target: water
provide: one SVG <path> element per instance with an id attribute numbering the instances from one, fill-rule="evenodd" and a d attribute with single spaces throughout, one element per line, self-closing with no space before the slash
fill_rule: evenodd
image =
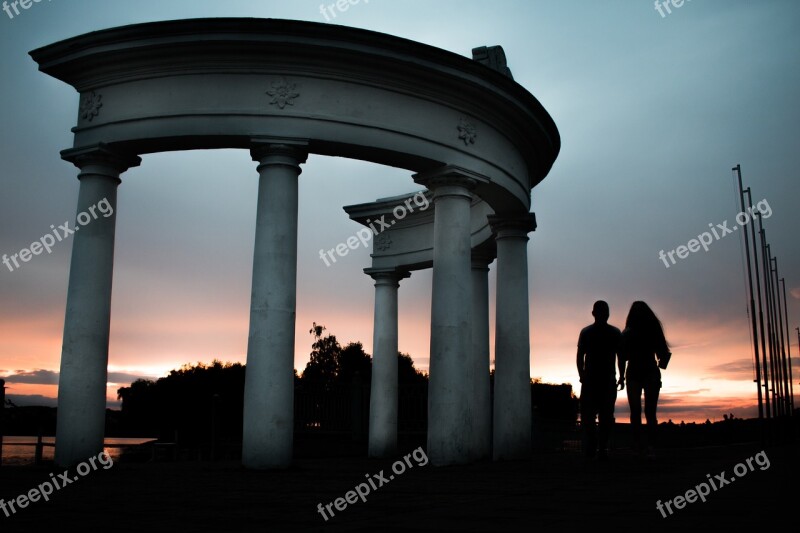
<path id="1" fill-rule="evenodd" d="M 35 446 L 27 444 L 36 444 L 37 437 L 6 436 L 3 440 L 3 448 L 2 465 L 20 465 L 33 464 L 35 460 Z M 106 438 L 104 441 L 106 453 L 115 461 L 119 459 L 125 447 L 139 445 L 156 439 L 150 438 Z M 54 447 L 55 437 L 43 437 L 43 443 L 51 445 L 43 447 L 43 461 L 52 461 L 54 457 Z"/>

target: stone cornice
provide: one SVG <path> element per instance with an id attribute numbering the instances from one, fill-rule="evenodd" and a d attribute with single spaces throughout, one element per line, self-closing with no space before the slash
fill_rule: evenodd
<path id="1" fill-rule="evenodd" d="M 275 19 L 218 18 L 169 21 L 132 25 L 89 33 L 34 50 L 31 55 L 42 71 L 71 85 L 84 94 L 115 83 L 183 74 L 223 73 L 242 74 L 264 73 L 271 75 L 264 90 L 270 89 L 278 76 L 302 76 L 347 80 L 377 86 L 443 104 L 460 111 L 463 117 L 452 125 L 452 134 L 467 150 L 481 142 L 484 136 L 473 126 L 479 122 L 492 124 L 509 138 L 528 159 L 531 188 L 547 175 L 560 149 L 560 138 L 554 122 L 538 101 L 524 87 L 497 71 L 467 57 L 424 44 L 377 32 L 328 24 Z M 280 98 L 273 107 L 292 107 L 291 101 Z"/>

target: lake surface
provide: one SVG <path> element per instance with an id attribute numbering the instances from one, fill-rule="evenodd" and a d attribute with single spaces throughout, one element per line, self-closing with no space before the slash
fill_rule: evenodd
<path id="1" fill-rule="evenodd" d="M 3 465 L 18 465 L 33 464 L 35 459 L 35 444 L 38 438 L 34 436 L 27 437 L 21 436 L 5 436 L 3 440 L 3 452 L 2 461 Z M 119 459 L 125 447 L 136 446 L 157 439 L 151 438 L 106 438 L 104 441 L 106 453 L 115 461 Z M 43 437 L 43 443 L 51 445 L 43 447 L 43 461 L 53 461 L 55 437 Z"/>

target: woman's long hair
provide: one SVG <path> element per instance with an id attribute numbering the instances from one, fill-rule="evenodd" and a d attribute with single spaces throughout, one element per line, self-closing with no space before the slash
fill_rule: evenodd
<path id="1" fill-rule="evenodd" d="M 639 335 L 656 343 L 663 343 L 668 346 L 661 321 L 658 318 L 649 306 L 643 301 L 635 301 L 632 305 L 626 320 L 626 330 L 634 334 Z"/>

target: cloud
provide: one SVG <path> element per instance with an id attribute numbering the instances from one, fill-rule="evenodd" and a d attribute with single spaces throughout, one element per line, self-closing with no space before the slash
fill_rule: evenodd
<path id="1" fill-rule="evenodd" d="M 705 416 L 707 418 L 721 418 L 722 414 L 726 414 L 733 412 L 737 417 L 744 418 L 754 417 L 757 413 L 757 406 L 755 402 L 746 402 L 736 398 L 720 398 L 698 403 L 685 403 L 680 400 L 672 402 L 668 401 L 662 403 L 660 398 L 658 407 L 659 419 L 662 421 L 670 415 L 679 419 L 683 418 L 687 419 L 691 419 Z"/>
<path id="2" fill-rule="evenodd" d="M 696 397 L 710 391 L 710 389 L 698 389 L 693 391 L 684 391 L 660 395 L 658 402 L 658 412 L 674 410 L 681 411 L 707 411 L 710 409 L 715 409 L 716 399 L 710 398 L 704 396 Z"/>
<path id="3" fill-rule="evenodd" d="M 679 341 L 670 343 L 670 347 L 672 351 L 676 351 L 680 349 L 699 348 L 711 345 L 711 343 L 707 341 L 699 342 L 683 341 L 679 340 Z"/>
<path id="4" fill-rule="evenodd" d="M 723 414 L 733 413 L 740 418 L 751 418 L 757 416 L 757 405 L 755 400 L 750 401 L 735 397 L 708 397 L 693 395 L 699 392 L 705 392 L 709 389 L 700 389 L 696 391 L 684 391 L 662 395 L 659 399 L 657 412 L 659 421 L 664 422 L 670 419 L 674 421 L 691 421 L 702 422 L 706 419 L 721 419 Z M 627 400 L 618 396 L 615 415 L 618 421 L 627 421 L 630 413 Z"/>
<path id="5" fill-rule="evenodd" d="M 746 380 L 755 380 L 755 373 L 754 364 L 752 360 L 748 358 L 743 358 L 730 362 L 712 366 L 707 371 L 711 374 L 701 379 L 709 379 Z M 800 364 L 800 358 L 793 357 L 791 360 L 792 367 L 797 369 Z"/>
<path id="6" fill-rule="evenodd" d="M 29 371 L 17 370 L 15 374 L 8 375 L 4 378 L 7 383 L 19 383 L 43 385 L 58 385 L 58 373 L 53 371 L 41 369 L 34 369 L 36 370 Z"/>
<path id="7" fill-rule="evenodd" d="M 792 288 L 790 291 L 791 296 L 796 299 L 800 299 L 800 287 L 796 287 L 798 288 Z"/>
<path id="8" fill-rule="evenodd" d="M 123 372 L 109 372 L 107 380 L 108 383 L 119 384 L 128 384 L 140 379 L 154 380 L 158 378 L 150 376 L 144 376 Z"/>
<path id="9" fill-rule="evenodd" d="M 10 394 L 5 397 L 18 407 L 30 407 L 34 406 L 57 407 L 57 398 L 37 394 L 29 395 L 24 395 Z M 106 408 L 113 409 L 121 409 L 121 401 L 117 401 L 107 400 L 106 404 Z"/>
<path id="10" fill-rule="evenodd" d="M 36 369 L 31 371 L 18 370 L 13 374 L 9 375 L 4 378 L 7 383 L 18 383 L 42 385 L 58 385 L 59 373 L 54 371 L 42 369 Z M 145 376 L 124 372 L 108 372 L 107 383 L 117 385 L 131 383 L 139 379 L 156 379 L 150 376 Z"/>
<path id="11" fill-rule="evenodd" d="M 41 395 L 16 395 L 12 394 L 5 397 L 15 405 L 20 407 L 33 406 L 57 407 L 57 399 L 52 397 L 48 397 Z"/>
<path id="12" fill-rule="evenodd" d="M 711 388 L 701 388 L 699 389 L 689 390 L 677 391 L 666 393 L 661 395 L 659 402 L 668 401 L 675 399 L 672 397 L 678 397 L 696 395 L 711 392 Z"/>
<path id="13" fill-rule="evenodd" d="M 743 358 L 733 361 L 712 366 L 708 369 L 709 375 L 702 379 L 716 378 L 720 379 L 739 380 L 746 378 L 750 378 L 754 372 L 754 364 L 752 360 L 748 358 Z"/>

